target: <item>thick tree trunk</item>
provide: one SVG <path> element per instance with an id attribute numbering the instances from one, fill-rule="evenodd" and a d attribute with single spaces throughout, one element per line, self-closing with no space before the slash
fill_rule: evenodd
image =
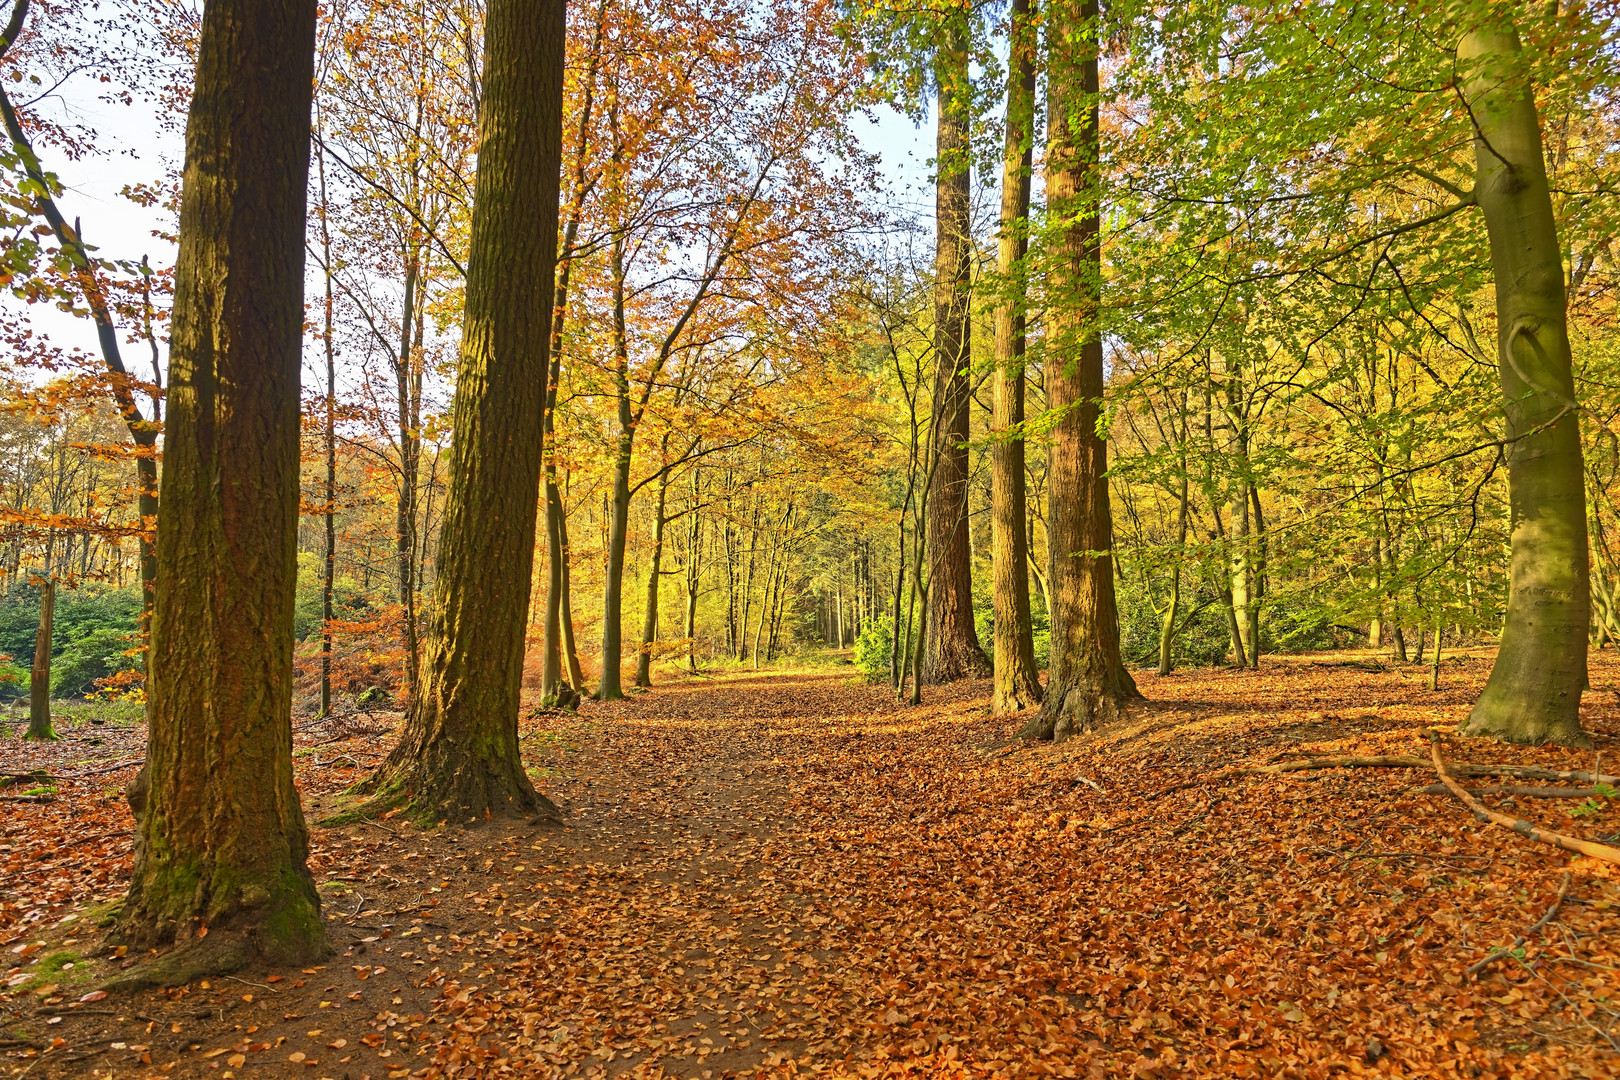
<path id="1" fill-rule="evenodd" d="M 1048 273 L 1049 304 L 1046 385 L 1050 408 L 1063 418 L 1052 429 L 1049 453 L 1050 504 L 1048 522 L 1052 634 L 1050 673 L 1041 715 L 1025 728 L 1025 735 L 1062 740 L 1121 718 L 1125 701 L 1140 696 L 1121 660 L 1111 547 L 1113 543 L 1106 463 L 1106 444 L 1096 431 L 1104 388 L 1099 316 L 1101 287 L 1099 181 L 1098 36 L 1096 0 L 1056 0 L 1049 8 L 1049 142 L 1046 170 L 1046 194 L 1056 220 L 1069 222 L 1055 242 Z"/>
<path id="2" fill-rule="evenodd" d="M 978 641 L 973 608 L 970 543 L 968 522 L 969 466 L 968 456 L 971 348 L 970 306 L 973 247 L 971 208 L 969 132 L 971 105 L 966 15 L 947 16 L 935 66 L 939 88 L 937 110 L 935 313 L 934 340 L 936 356 L 931 453 L 936 457 L 935 486 L 927 520 L 931 567 L 924 670 L 930 681 L 941 682 L 991 675 L 991 666 Z"/>
<path id="3" fill-rule="evenodd" d="M 50 741 L 58 738 L 52 723 L 51 712 L 51 665 L 56 584 L 51 563 L 51 541 L 48 537 L 45 562 L 40 591 L 40 609 L 33 661 L 30 676 L 30 717 L 25 739 L 30 740 Z"/>
<path id="4" fill-rule="evenodd" d="M 1511 553 L 1508 606 L 1499 649 L 1487 686 L 1460 730 L 1520 742 L 1590 745 L 1579 719 L 1580 698 L 1587 683 L 1587 628 L 1590 616 L 1584 474 L 1566 319 L 1566 292 L 1560 244 L 1548 186 L 1537 108 L 1524 70 L 1519 36 L 1510 23 L 1496 23 L 1467 34 L 1458 46 L 1458 61 L 1468 73 L 1463 89 L 1476 129 L 1476 198 L 1487 223 L 1495 279 L 1500 371 L 1507 423 Z"/>
<path id="5" fill-rule="evenodd" d="M 315 886 L 306 867 L 307 833 L 292 775 L 290 718 L 300 459 L 299 387 L 303 329 L 304 239 L 316 9 L 313 0 L 212 0 L 204 8 L 186 142 L 171 338 L 171 376 L 151 643 L 147 761 L 129 792 L 137 823 L 131 886 L 120 920 L 120 937 L 136 949 L 182 941 L 187 947 L 119 978 L 126 985 L 187 982 L 200 972 L 228 970 L 256 956 L 273 963 L 305 964 L 327 953 Z"/>
<path id="6" fill-rule="evenodd" d="M 1014 0 L 1011 13 L 1013 31 L 1007 95 L 998 267 L 1003 291 L 995 313 L 995 357 L 993 426 L 999 437 L 992 450 L 992 549 L 994 621 L 994 685 L 991 711 L 997 715 L 1019 712 L 1039 703 L 1041 692 L 1034 656 L 1027 561 L 1024 419 L 1024 380 L 1027 226 L 1030 198 L 1035 84 L 1034 33 L 1027 0 Z"/>
<path id="7" fill-rule="evenodd" d="M 420 692 L 412 704 L 400 744 L 361 790 L 374 796 L 373 806 L 401 805 L 418 821 L 475 820 L 502 813 L 536 813 L 556 819 L 553 804 L 536 793 L 520 761 L 517 732 L 540 481 L 541 443 L 556 255 L 565 0 L 493 0 L 486 14 L 484 92 L 464 325 L 453 410 L 451 465 Z"/>

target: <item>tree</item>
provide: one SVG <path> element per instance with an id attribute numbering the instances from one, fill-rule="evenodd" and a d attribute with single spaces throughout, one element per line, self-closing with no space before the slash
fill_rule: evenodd
<path id="1" fill-rule="evenodd" d="M 1139 695 L 1121 660 L 1112 553 L 1113 538 L 1107 474 L 1107 446 L 1098 429 L 1104 390 L 1103 349 L 1100 324 L 1101 260 L 1098 14 L 1096 0 L 1056 0 L 1048 7 L 1048 141 L 1045 182 L 1052 233 L 1047 262 L 1046 348 L 1045 378 L 1052 423 L 1049 452 L 1050 501 L 1048 523 L 1052 633 L 1051 662 L 1042 713 L 1023 729 L 1026 735 L 1061 740 L 1119 719 L 1126 701 Z"/>
<path id="2" fill-rule="evenodd" d="M 138 948 L 180 942 L 183 948 L 118 980 L 125 985 L 184 983 L 200 972 L 228 970 L 256 956 L 275 963 L 307 963 L 327 953 L 315 885 L 306 867 L 307 833 L 292 777 L 290 708 L 299 484 L 299 382 L 303 321 L 302 298 L 315 17 L 313 0 L 213 0 L 204 11 L 186 140 L 177 282 L 171 337 L 171 384 L 152 622 L 147 762 L 129 792 L 138 825 L 131 887 L 118 925 L 121 939 Z"/>
<path id="3" fill-rule="evenodd" d="M 1517 29 L 1508 17 L 1495 12 L 1463 33 L 1456 52 L 1473 129 L 1477 176 L 1473 195 L 1486 221 L 1495 280 L 1498 356 L 1507 423 L 1511 547 L 1507 612 L 1491 678 L 1460 730 L 1522 742 L 1591 745 L 1580 726 L 1579 703 L 1587 682 L 1587 631 L 1590 619 L 1589 565 L 1584 472 L 1568 330 L 1563 254 L 1550 195 L 1538 113 Z"/>
<path id="4" fill-rule="evenodd" d="M 358 792 L 372 796 L 368 809 L 393 804 L 420 821 L 471 820 L 513 811 L 557 819 L 556 808 L 535 790 L 520 761 L 517 728 L 535 542 L 557 239 L 566 0 L 493 0 L 486 15 L 483 97 L 466 305 L 454 403 L 450 473 L 420 692 L 412 702 L 400 743 Z"/>
<path id="5" fill-rule="evenodd" d="M 925 676 L 935 683 L 990 674 L 991 666 L 978 641 L 973 608 L 968 513 L 969 476 L 968 457 L 971 349 L 970 317 L 974 242 L 972 234 L 969 136 L 972 108 L 969 63 L 968 11 L 953 10 L 943 16 L 934 72 L 937 85 L 935 318 L 934 341 L 937 360 L 933 406 L 933 488 L 927 518 L 927 546 L 931 563 L 927 595 Z"/>
<path id="6" fill-rule="evenodd" d="M 996 300 L 993 403 L 992 498 L 994 637 L 994 681 L 992 709 L 996 714 L 1019 712 L 1039 702 L 1041 693 L 1034 655 L 1030 608 L 1024 438 L 1025 269 L 1031 182 L 1035 88 L 1034 32 L 1028 0 L 1014 0 L 1010 16 L 1009 59 L 998 266 L 1003 294 Z"/>

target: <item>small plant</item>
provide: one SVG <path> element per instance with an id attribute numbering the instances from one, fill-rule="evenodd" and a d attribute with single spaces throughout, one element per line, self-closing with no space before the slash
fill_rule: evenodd
<path id="1" fill-rule="evenodd" d="M 1608 809 L 1608 801 L 1620 794 L 1614 787 L 1606 783 L 1598 782 L 1593 785 L 1594 796 L 1585 799 L 1570 810 L 1570 815 L 1577 818 L 1596 816 Z"/>
<path id="2" fill-rule="evenodd" d="M 879 681 L 888 677 L 893 638 L 893 620 L 889 617 L 867 619 L 855 644 L 855 666 L 870 681 Z"/>

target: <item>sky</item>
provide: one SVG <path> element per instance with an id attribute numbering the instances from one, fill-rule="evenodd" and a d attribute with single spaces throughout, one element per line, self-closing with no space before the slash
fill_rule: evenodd
<path id="1" fill-rule="evenodd" d="M 118 107 L 99 100 L 94 85 L 69 83 L 58 97 L 57 113 L 98 132 L 99 152 L 74 163 L 42 147 L 44 168 L 57 174 L 65 189 L 58 203 L 68 220 L 79 219 L 84 236 L 103 258 L 138 262 L 146 254 L 156 266 L 172 265 L 173 246 L 152 232 L 171 227 L 162 208 L 142 208 L 118 194 L 126 184 L 155 181 L 183 158 L 183 144 L 178 132 L 164 130 L 146 103 Z M 933 151 L 933 130 L 887 108 L 877 111 L 875 122 L 857 116 L 852 125 L 865 148 L 880 155 L 883 172 L 888 178 L 890 208 L 931 222 L 933 207 L 928 161 Z M 60 345 L 94 352 L 97 347 L 93 324 L 47 305 L 27 305 L 0 291 L 0 304 L 27 311 L 32 327 Z"/>

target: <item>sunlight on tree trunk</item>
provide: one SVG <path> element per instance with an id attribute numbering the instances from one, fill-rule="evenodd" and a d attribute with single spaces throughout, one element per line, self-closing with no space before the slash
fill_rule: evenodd
<path id="1" fill-rule="evenodd" d="M 1028 0 L 1014 0 L 1010 16 L 1014 29 L 1007 95 L 1007 126 L 1003 165 L 998 269 L 1003 293 L 995 313 L 994 431 L 1004 436 L 993 446 L 992 519 L 994 630 L 994 682 L 992 710 L 997 715 L 1019 712 L 1039 702 L 1041 693 L 1034 656 L 1027 563 L 1025 449 L 1021 427 L 1024 419 L 1024 382 L 1027 222 L 1030 198 L 1035 84 L 1034 27 L 1030 20 Z"/>
<path id="2" fill-rule="evenodd" d="M 512 812 L 556 818 L 556 808 L 534 790 L 520 759 L 517 730 L 536 529 L 557 233 L 565 4 L 561 1 L 496 0 L 487 11 L 483 110 L 465 318 L 454 404 L 455 436 L 420 693 L 412 704 L 400 744 L 359 792 L 373 797 L 370 807 L 403 805 L 415 821 L 468 820 Z"/>
<path id="3" fill-rule="evenodd" d="M 299 390 L 303 324 L 302 297 L 315 16 L 313 0 L 213 0 L 204 10 L 186 147 L 172 334 L 169 422 L 165 440 L 152 634 L 147 762 L 129 793 L 137 824 L 131 887 L 120 921 L 119 936 L 135 949 L 180 942 L 183 948 L 119 977 L 125 985 L 186 983 L 197 973 L 233 969 L 255 956 L 272 963 L 306 964 L 327 954 L 315 885 L 306 867 L 307 833 L 292 775 L 290 719 L 300 451 Z"/>
<path id="4" fill-rule="evenodd" d="M 1102 344 L 1098 324 L 1101 279 L 1100 250 L 1097 6 L 1095 0 L 1058 0 L 1048 7 L 1049 81 L 1046 192 L 1059 233 L 1054 239 L 1047 284 L 1049 297 L 1046 383 L 1050 409 L 1062 416 L 1052 430 L 1049 452 L 1050 502 L 1048 532 L 1052 634 L 1050 670 L 1042 713 L 1023 729 L 1026 736 L 1062 740 L 1120 718 L 1125 701 L 1140 696 L 1121 659 L 1111 551 L 1112 529 L 1106 466 L 1106 444 L 1096 431 L 1104 389 Z"/>
<path id="5" fill-rule="evenodd" d="M 58 739 L 52 721 L 51 666 L 54 616 L 57 587 L 52 565 L 53 544 L 54 536 L 47 534 L 44 565 L 40 581 L 40 607 L 34 654 L 30 677 L 30 719 L 24 738 L 28 740 L 49 741 Z"/>
<path id="6" fill-rule="evenodd" d="M 1590 615 L 1584 476 L 1567 325 L 1563 262 L 1548 184 L 1538 116 L 1516 29 L 1498 24 L 1466 34 L 1458 48 L 1458 61 L 1468 73 L 1463 89 L 1476 127 L 1476 199 L 1487 222 L 1496 288 L 1500 373 L 1507 420 L 1510 527 L 1509 597 L 1499 650 L 1485 689 L 1460 729 L 1465 732 L 1527 743 L 1591 744 L 1580 724 L 1578 705 L 1587 682 L 1587 633 Z"/>

